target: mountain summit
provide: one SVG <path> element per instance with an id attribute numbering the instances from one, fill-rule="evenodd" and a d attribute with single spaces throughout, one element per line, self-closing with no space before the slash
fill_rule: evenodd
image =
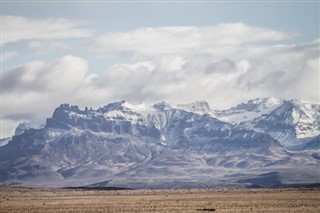
<path id="1" fill-rule="evenodd" d="M 45 186 L 57 187 L 66 186 L 101 186 L 135 188 L 209 187 L 226 186 L 234 187 L 256 185 L 257 181 L 262 186 L 272 186 L 286 184 L 308 184 L 318 182 L 319 178 L 317 171 L 319 161 L 320 105 L 303 103 L 295 100 L 284 100 L 272 98 L 251 100 L 226 110 L 212 110 L 207 102 L 201 101 L 190 104 L 171 104 L 163 102 L 148 106 L 144 104 L 133 105 L 125 101 L 111 103 L 97 109 L 86 108 L 82 110 L 77 106 L 63 104 L 56 108 L 51 118 L 48 118 L 44 127 L 39 129 L 28 128 L 12 137 L 10 142 L 0 147 L 1 155 L 1 184 Z M 269 181 L 258 181 L 264 179 L 268 175 Z"/>

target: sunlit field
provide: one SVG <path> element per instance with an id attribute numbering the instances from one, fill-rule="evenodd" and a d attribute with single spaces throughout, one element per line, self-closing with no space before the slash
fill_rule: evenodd
<path id="1" fill-rule="evenodd" d="M 320 189 L 315 189 L 244 189 L 238 190 L 234 189 L 222 190 L 141 190 L 116 191 L 96 190 L 53 189 L 10 188 L 4 187 L 0 189 L 1 193 L 0 209 L 2 213 L 5 212 L 104 212 L 279 212 L 320 212 Z"/>

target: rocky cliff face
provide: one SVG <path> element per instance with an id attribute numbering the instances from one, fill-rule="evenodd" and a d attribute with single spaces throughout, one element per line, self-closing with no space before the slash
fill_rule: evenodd
<path id="1" fill-rule="evenodd" d="M 314 171 L 319 165 L 319 105 L 304 104 L 295 100 L 290 101 L 269 98 L 253 100 L 230 109 L 219 111 L 211 109 L 205 101 L 184 105 L 169 104 L 162 102 L 152 106 L 140 105 L 132 105 L 124 101 L 112 103 L 97 109 L 87 108 L 82 110 L 75 106 L 63 104 L 55 110 L 52 117 L 47 119 L 45 127 L 40 129 L 27 129 L 21 134 L 15 135 L 8 144 L 1 147 L 1 182 L 5 184 L 15 184 L 53 186 L 82 186 L 86 185 L 130 187 L 134 188 L 171 187 L 244 186 L 251 183 L 243 181 L 265 173 L 276 174 L 271 177 L 282 183 L 311 183 L 319 181 L 319 174 Z M 288 151 L 288 147 L 295 146 L 295 151 Z M 293 176 L 291 171 L 296 171 L 297 175 Z"/>

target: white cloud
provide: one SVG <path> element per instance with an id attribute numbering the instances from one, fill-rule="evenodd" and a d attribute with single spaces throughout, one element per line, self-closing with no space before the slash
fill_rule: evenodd
<path id="1" fill-rule="evenodd" d="M 2 125 L 1 125 L 2 127 L 0 135 L 1 138 L 11 137 L 15 133 L 15 129 L 19 124 L 21 120 L 4 119 L 1 119 Z"/>
<path id="2" fill-rule="evenodd" d="M 18 53 L 14 51 L 9 51 L 11 52 L 4 52 L 1 54 L 1 58 L 2 62 L 4 62 L 8 61 L 12 59 L 16 56 L 18 55 Z"/>
<path id="3" fill-rule="evenodd" d="M 242 23 L 230 23 L 204 27 L 170 27 L 148 28 L 142 28 L 130 31 L 122 32 L 114 32 L 108 33 L 97 38 L 93 45 L 95 49 L 108 54 L 131 55 L 136 57 L 140 57 L 179 54 L 193 54 L 197 53 L 218 54 L 229 53 L 233 51 L 235 47 L 256 42 L 265 41 L 277 41 L 291 37 L 295 35 L 269 29 L 249 26 Z"/>
<path id="4" fill-rule="evenodd" d="M 299 75 L 300 76 L 295 79 L 293 87 L 297 98 L 303 99 L 307 98 L 313 102 L 317 102 L 320 103 L 320 58 L 318 57 L 307 60 L 300 71 Z"/>
<path id="5" fill-rule="evenodd" d="M 57 50 L 59 50 L 66 51 L 71 49 L 71 48 L 66 42 L 58 41 L 43 41 L 35 40 L 37 41 L 32 41 L 28 43 L 27 47 L 31 49 L 36 50 L 37 53 L 42 54 Z"/>
<path id="6" fill-rule="evenodd" d="M 85 59 L 68 55 L 49 63 L 41 61 L 34 61 L 3 73 L 1 81 L 3 83 L 1 92 L 2 104 L 2 118 L 3 122 L 17 123 L 19 121 L 30 121 L 40 123 L 45 121 L 45 118 L 51 115 L 55 107 L 63 103 L 72 101 L 75 94 L 76 94 L 80 87 L 85 87 L 84 83 L 88 74 L 88 65 Z"/>
<path id="7" fill-rule="evenodd" d="M 37 39 L 46 40 L 57 39 L 76 38 L 92 36 L 92 31 L 81 27 L 86 22 L 79 20 L 74 20 L 62 18 L 52 18 L 38 19 L 30 18 L 15 16 L 2 16 L 2 46 L 9 43 L 18 42 L 24 40 L 30 40 Z"/>
<path id="8" fill-rule="evenodd" d="M 223 108 L 228 107 L 251 98 L 270 96 L 282 98 L 299 98 L 309 101 L 320 102 L 319 97 L 319 40 L 303 44 L 292 44 L 288 45 L 280 44 L 268 45 L 262 42 L 279 41 L 289 38 L 293 35 L 264 28 L 252 27 L 240 23 L 219 25 L 210 27 L 179 27 L 143 28 L 126 32 L 109 33 L 98 38 L 91 45 L 99 53 L 129 57 L 130 62 L 114 64 L 106 68 L 100 73 L 90 73 L 89 62 L 85 59 L 69 55 L 60 58 L 52 62 L 40 61 L 33 61 L 2 73 L 3 90 L 0 92 L 3 99 L 3 120 L 14 123 L 18 120 L 24 121 L 28 120 L 45 121 L 45 117 L 51 116 L 54 108 L 62 103 L 67 103 L 97 107 L 109 102 L 123 99 L 136 103 L 143 102 L 152 103 L 165 100 L 180 103 L 185 103 L 197 100 L 207 100 L 213 108 Z M 29 43 L 29 47 L 42 48 L 43 42 L 37 41 Z"/>
<path id="9" fill-rule="evenodd" d="M 2 89 L 2 93 L 22 92 L 26 92 L 35 91 L 41 93 L 45 92 L 52 91 L 56 93 L 61 92 L 66 92 L 64 93 L 72 92 L 81 84 L 85 77 L 88 70 L 88 66 L 87 61 L 81 58 L 76 57 L 68 55 L 51 63 L 46 63 L 42 61 L 33 61 L 24 65 L 8 71 L 2 74 L 2 81 L 3 85 Z"/>

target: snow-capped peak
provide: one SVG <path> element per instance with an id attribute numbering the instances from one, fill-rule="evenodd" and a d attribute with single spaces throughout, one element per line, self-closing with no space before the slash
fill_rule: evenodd
<path id="1" fill-rule="evenodd" d="M 284 100 L 272 97 L 267 97 L 261 99 L 261 98 L 249 100 L 247 103 L 242 103 L 233 108 L 236 109 L 243 109 L 248 111 L 252 111 L 261 112 L 267 110 L 267 111 L 272 110 L 281 105 L 282 103 L 283 105 Z"/>
<path id="2" fill-rule="evenodd" d="M 198 101 L 188 104 L 176 104 L 165 102 L 161 102 L 154 105 L 152 106 L 156 109 L 163 111 L 173 109 L 178 109 L 183 110 L 189 112 L 199 113 L 201 114 L 210 113 L 211 111 L 209 104 L 205 101 Z"/>
<path id="3" fill-rule="evenodd" d="M 116 110 L 121 110 L 125 107 L 123 105 L 127 102 L 123 100 L 122 101 L 114 102 L 108 104 L 98 109 L 98 111 L 100 111 L 104 113 L 105 112 Z"/>
<path id="4" fill-rule="evenodd" d="M 152 109 L 149 106 L 143 103 L 138 104 L 140 105 L 135 105 L 128 103 L 130 102 L 126 102 L 122 105 L 128 109 L 132 109 L 130 110 L 135 111 L 141 112 L 140 111 L 146 112 L 144 111 L 149 111 Z"/>
<path id="5" fill-rule="evenodd" d="M 288 102 L 290 102 L 295 105 L 301 105 L 302 103 L 300 100 L 296 99 L 292 99 Z"/>
<path id="6" fill-rule="evenodd" d="M 209 113 L 211 110 L 209 105 L 208 102 L 204 101 L 198 101 L 188 104 L 179 104 L 176 106 L 180 109 L 184 109 L 182 110 L 189 111 L 199 113 Z"/>
<path id="7" fill-rule="evenodd" d="M 134 112 L 139 112 L 150 111 L 151 109 L 150 107 L 143 103 L 141 103 L 137 105 L 132 104 L 126 101 L 122 100 L 122 101 L 110 103 L 103 107 L 98 109 L 100 111 L 104 113 L 107 112 L 119 110 L 122 111 L 129 111 L 127 110 Z"/>
<path id="8" fill-rule="evenodd" d="M 265 98 L 259 98 L 250 100 L 246 103 L 241 103 L 236 106 L 226 110 L 218 111 L 216 113 L 218 118 L 224 121 L 229 122 L 236 124 L 238 124 L 241 122 L 251 120 L 264 114 L 267 114 L 271 112 L 280 106 L 285 102 L 283 101 L 285 100 L 272 97 L 269 97 Z"/>

